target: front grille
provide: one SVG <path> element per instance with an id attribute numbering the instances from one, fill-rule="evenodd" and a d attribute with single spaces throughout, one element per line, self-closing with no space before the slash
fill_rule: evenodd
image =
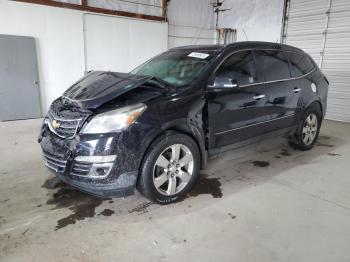
<path id="1" fill-rule="evenodd" d="M 92 167 L 92 165 L 91 163 L 81 162 L 74 161 L 74 163 L 72 169 L 71 174 L 77 176 L 87 176 L 89 173 Z"/>
<path id="2" fill-rule="evenodd" d="M 49 153 L 43 152 L 43 157 L 45 165 L 50 169 L 56 172 L 60 173 L 64 173 L 66 166 L 67 162 L 68 161 L 64 159 Z"/>
<path id="3" fill-rule="evenodd" d="M 91 111 L 84 109 L 78 107 L 61 98 L 59 98 L 53 102 L 49 110 L 46 122 L 49 128 L 53 133 L 62 138 L 73 138 L 79 130 L 82 124 L 92 113 Z"/>
<path id="4" fill-rule="evenodd" d="M 48 123 L 50 130 L 59 136 L 63 138 L 70 138 L 74 137 L 76 133 L 82 118 L 70 119 L 65 119 L 57 117 L 54 113 L 50 110 L 48 114 Z"/>

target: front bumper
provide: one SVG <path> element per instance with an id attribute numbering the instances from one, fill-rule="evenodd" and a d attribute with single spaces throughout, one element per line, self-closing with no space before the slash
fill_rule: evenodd
<path id="1" fill-rule="evenodd" d="M 72 139 L 64 139 L 51 132 L 46 124 L 44 123 L 39 136 L 39 140 L 43 154 L 44 162 L 48 169 L 64 182 L 80 190 L 100 197 L 123 196 L 133 194 L 136 183 L 143 155 L 152 139 L 156 135 L 152 129 L 147 127 L 142 128 L 135 126 L 120 133 L 75 135 Z M 97 156 L 100 159 L 107 159 L 97 164 L 88 160 Z M 106 166 L 104 172 L 90 172 L 97 166 L 97 168 Z M 108 162 L 114 155 L 113 162 Z"/>
<path id="2" fill-rule="evenodd" d="M 80 181 L 68 177 L 68 176 L 57 173 L 54 174 L 64 182 L 70 185 L 79 190 L 95 196 L 102 197 L 122 197 L 130 195 L 134 193 L 135 184 L 138 176 L 138 170 L 133 172 L 129 172 L 122 174 L 113 182 L 105 184 L 88 182 Z"/>

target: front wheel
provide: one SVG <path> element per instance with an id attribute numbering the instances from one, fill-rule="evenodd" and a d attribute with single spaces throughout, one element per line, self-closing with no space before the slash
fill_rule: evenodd
<path id="1" fill-rule="evenodd" d="M 321 125 L 322 118 L 321 116 L 321 112 L 317 109 L 319 108 L 309 108 L 305 113 L 303 118 L 293 138 L 293 140 L 290 140 L 290 145 L 295 148 L 301 150 L 308 150 L 312 148 L 316 142 L 318 137 Z"/>
<path id="2" fill-rule="evenodd" d="M 184 197 L 192 187 L 197 178 L 200 164 L 200 155 L 198 147 L 195 141 L 187 135 L 181 134 L 175 134 L 171 135 L 164 135 L 153 142 L 144 159 L 138 184 L 139 190 L 147 197 L 153 201 L 162 204 L 168 204 L 176 201 Z"/>

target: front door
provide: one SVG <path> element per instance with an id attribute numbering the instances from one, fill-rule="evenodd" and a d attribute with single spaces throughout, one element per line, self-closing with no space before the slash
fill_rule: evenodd
<path id="1" fill-rule="evenodd" d="M 41 118 L 38 80 L 37 61 L 36 57 L 35 40 L 31 37 L 0 35 L 0 117 L 0 121 L 33 118 Z"/>
<path id="2" fill-rule="evenodd" d="M 265 123 L 268 119 L 268 113 L 265 108 L 268 98 L 264 90 L 264 86 L 260 81 L 255 60 L 251 51 L 239 51 L 228 57 L 221 65 L 215 73 L 213 82 L 208 85 L 208 110 L 210 143 L 210 148 L 216 148 L 221 147 L 248 139 L 256 136 L 265 133 Z"/>

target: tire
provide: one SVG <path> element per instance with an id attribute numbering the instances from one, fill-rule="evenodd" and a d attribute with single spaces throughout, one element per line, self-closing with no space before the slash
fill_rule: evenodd
<path id="1" fill-rule="evenodd" d="M 138 183 L 138 188 L 141 193 L 152 201 L 161 204 L 169 204 L 177 201 L 183 198 L 190 191 L 197 179 L 200 166 L 200 153 L 196 142 L 189 136 L 179 133 L 168 135 L 164 135 L 155 140 L 151 145 L 145 156 L 141 167 L 141 171 Z"/>
<path id="2" fill-rule="evenodd" d="M 319 106 L 314 104 L 314 105 L 308 108 L 305 112 L 296 132 L 293 136 L 289 141 L 289 144 L 295 149 L 301 150 L 306 151 L 304 150 L 309 150 L 313 147 L 316 142 L 318 138 L 322 121 L 322 114 Z"/>

